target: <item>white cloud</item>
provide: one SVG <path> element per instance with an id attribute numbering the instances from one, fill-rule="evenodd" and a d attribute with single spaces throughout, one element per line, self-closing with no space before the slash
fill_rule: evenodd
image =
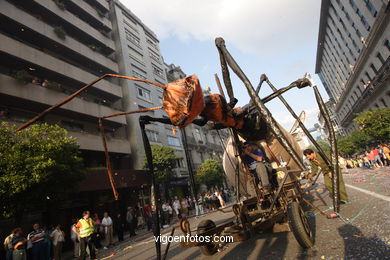
<path id="1" fill-rule="evenodd" d="M 208 0 L 186 1 L 182 0 L 148 1 L 123 0 L 124 4 L 131 10 L 162 39 L 175 36 L 184 41 L 199 40 L 213 40 L 218 36 L 224 37 L 227 42 L 235 46 L 241 51 L 262 56 L 267 56 L 277 50 L 279 54 L 288 53 L 294 50 L 294 46 L 303 45 L 308 38 L 317 35 L 319 2 L 310 0 L 291 1 L 273 0 L 238 0 Z"/>

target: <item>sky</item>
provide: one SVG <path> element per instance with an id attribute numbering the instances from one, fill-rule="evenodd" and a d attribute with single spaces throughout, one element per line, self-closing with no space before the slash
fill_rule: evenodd
<path id="1" fill-rule="evenodd" d="M 216 37 L 224 37 L 227 48 L 249 79 L 253 86 L 257 86 L 261 74 L 265 73 L 273 84 L 278 88 L 285 87 L 308 72 L 314 76 L 314 81 L 319 88 L 324 100 L 328 97 L 318 77 L 314 75 L 318 37 L 320 6 L 321 1 L 305 0 L 286 1 L 278 0 L 269 1 L 265 0 L 159 0 L 121 0 L 124 4 L 146 24 L 157 36 L 160 41 L 160 49 L 166 63 L 180 66 L 187 75 L 195 74 L 199 77 L 202 88 L 209 86 L 212 93 L 219 93 L 214 77 L 215 72 L 222 79 L 218 53 L 214 41 Z M 310 129 L 317 121 L 318 110 L 312 89 L 294 89 L 283 95 L 298 115 L 304 109 L 307 117 L 305 124 Z M 268 108 L 279 123 L 289 130 L 295 121 L 284 106 L 276 99 L 266 104 Z M 250 100 L 245 87 L 232 71 L 231 74 L 235 97 L 239 100 L 238 105 L 243 106 Z M 272 92 L 265 83 L 260 92 L 260 97 L 264 97 Z"/>

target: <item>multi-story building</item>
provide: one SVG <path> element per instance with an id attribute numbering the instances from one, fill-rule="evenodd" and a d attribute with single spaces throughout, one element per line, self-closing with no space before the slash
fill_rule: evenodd
<path id="1" fill-rule="evenodd" d="M 111 16 L 113 20 L 113 34 L 117 51 L 116 55 L 119 65 L 119 70 L 120 74 L 148 80 L 162 84 L 167 84 L 167 80 L 165 72 L 163 59 L 160 52 L 159 41 L 155 33 L 146 26 L 141 20 L 119 1 L 111 1 L 110 5 L 111 9 Z M 126 111 L 130 111 L 159 106 L 162 106 L 162 89 L 145 83 L 121 80 L 123 91 L 123 103 Z M 178 166 L 175 170 L 177 177 L 184 177 L 188 176 L 188 172 L 186 168 L 185 156 L 179 131 L 174 135 L 172 131 L 172 126 L 159 123 L 153 123 L 146 126 L 146 131 L 152 145 L 153 144 L 168 146 L 174 148 L 177 155 L 181 157 L 178 161 Z M 132 151 L 132 164 L 134 168 L 138 169 L 142 168 L 144 157 L 144 149 L 139 122 L 139 118 L 140 114 L 126 116 Z M 161 118 L 167 116 L 164 110 L 149 111 L 147 115 L 154 117 Z"/>
<path id="2" fill-rule="evenodd" d="M 201 127 L 194 124 L 190 124 L 185 128 L 189 151 L 191 155 L 191 160 L 193 165 L 193 169 L 196 170 L 205 160 L 210 158 L 220 161 L 222 157 L 224 150 L 222 142 L 225 142 L 228 136 L 228 132 L 225 130 L 219 130 L 218 132 L 215 130 L 209 130 L 207 126 L 208 125 Z M 173 64 L 165 64 L 165 69 L 167 77 L 169 82 L 177 80 L 186 77 L 186 74 L 182 71 L 180 67 Z"/>
<path id="3" fill-rule="evenodd" d="M 389 24 L 390 16 L 390 3 L 385 0 L 366 0 L 362 1 L 354 0 L 345 1 L 337 0 L 322 0 L 316 67 L 315 70 L 318 74 L 330 98 L 336 104 L 334 109 L 341 127 L 345 130 L 345 134 L 348 134 L 357 127 L 352 121 L 356 113 L 372 108 L 390 106 L 390 81 L 389 76 L 390 58 L 390 28 Z"/>
<path id="4" fill-rule="evenodd" d="M 118 66 L 115 60 L 115 42 L 111 39 L 112 27 L 111 22 L 108 18 L 109 6 L 107 2 L 103 0 L 76 1 L 72 0 L 66 2 L 49 0 L 17 1 L 0 1 L 0 58 L 1 62 L 0 81 L 0 99 L 1 119 L 19 125 L 23 122 L 30 119 L 46 108 L 62 100 L 70 94 L 105 73 L 118 73 Z M 96 84 L 67 104 L 45 116 L 44 121 L 53 124 L 59 124 L 68 130 L 70 135 L 76 137 L 87 167 L 97 167 L 105 165 L 103 148 L 98 129 L 98 117 L 122 111 L 122 89 L 116 80 L 104 79 Z M 114 168 L 130 168 L 127 158 L 131 155 L 131 149 L 126 130 L 127 123 L 125 118 L 116 117 L 105 120 L 106 131 Z"/>
<path id="5" fill-rule="evenodd" d="M 326 102 L 325 100 L 325 105 L 329 113 L 330 119 L 334 129 L 336 136 L 344 136 L 345 134 L 343 129 L 339 127 L 340 123 L 339 124 L 338 119 L 335 112 L 335 104 L 331 100 L 327 100 Z M 326 128 L 325 120 L 322 114 L 318 112 L 318 120 L 319 124 L 318 125 L 318 129 L 320 133 L 321 139 L 326 140 L 328 140 L 329 135 L 329 131 L 327 127 Z"/>

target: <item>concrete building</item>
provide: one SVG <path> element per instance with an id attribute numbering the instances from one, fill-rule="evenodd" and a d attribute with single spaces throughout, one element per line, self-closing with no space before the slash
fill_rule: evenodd
<path id="1" fill-rule="evenodd" d="M 347 1 L 335 0 L 323 0 L 321 7 L 320 25 L 319 32 L 316 66 L 315 70 L 318 74 L 331 100 L 335 105 L 334 110 L 344 134 L 348 134 L 356 128 L 352 120 L 357 112 L 373 108 L 390 106 L 390 83 L 389 74 L 390 61 L 389 57 L 390 51 L 390 27 L 389 22 L 390 3 L 385 0 L 366 0 L 362 1 L 352 0 Z"/>
<path id="2" fill-rule="evenodd" d="M 224 150 L 223 146 L 221 142 L 225 142 L 228 136 L 228 132 L 224 129 L 217 132 L 216 130 L 210 130 L 207 125 L 202 127 L 198 126 L 194 124 L 190 124 L 185 128 L 189 150 L 191 155 L 191 159 L 193 166 L 194 171 L 206 160 L 211 158 L 220 161 L 222 157 Z M 165 64 L 165 69 L 167 77 L 170 82 L 186 77 L 186 74 L 182 71 L 180 67 L 173 64 Z M 218 135 L 219 132 L 220 138 Z"/>
<path id="3" fill-rule="evenodd" d="M 339 122 L 335 112 L 335 103 L 330 100 L 328 100 L 324 102 L 329 112 L 330 118 L 333 125 L 336 136 L 344 136 L 345 134 L 343 128 L 340 127 L 340 122 Z M 318 120 L 319 124 L 318 125 L 318 129 L 320 133 L 321 139 L 326 140 L 328 140 L 329 135 L 329 131 L 325 124 L 325 120 L 321 113 L 318 113 Z"/>
<path id="4" fill-rule="evenodd" d="M 103 0 L 76 1 L 72 0 L 64 2 L 48 0 L 18 1 L 0 1 L 0 64 L 0 120 L 8 121 L 17 125 L 30 119 L 48 107 L 60 101 L 73 92 L 105 73 L 118 73 L 118 66 L 115 60 L 115 42 L 111 39 L 112 25 L 108 18 L 109 6 L 107 2 Z M 99 82 L 75 99 L 44 117 L 44 121 L 53 124 L 58 124 L 67 129 L 70 135 L 77 138 L 85 163 L 87 167 L 98 167 L 105 166 L 103 148 L 98 129 L 98 117 L 123 111 L 122 106 L 123 92 L 117 80 L 104 80 Z M 131 153 L 131 149 L 126 130 L 127 123 L 125 118 L 116 117 L 105 120 L 105 124 L 109 148 L 112 153 L 113 168 L 130 169 L 129 160 Z"/>
<path id="5" fill-rule="evenodd" d="M 168 83 L 164 69 L 164 65 L 159 46 L 159 41 L 155 33 L 151 30 L 133 13 L 121 3 L 118 1 L 111 1 L 110 5 L 113 24 L 113 34 L 117 51 L 116 53 L 120 74 L 148 80 L 154 82 L 164 84 Z M 162 89 L 144 83 L 121 80 L 124 95 L 123 102 L 126 111 L 138 110 L 162 105 Z M 187 177 L 188 173 L 185 162 L 185 157 L 179 132 L 173 135 L 171 126 L 158 123 L 153 123 L 146 126 L 149 139 L 152 144 L 162 145 L 171 147 L 175 149 L 177 155 L 183 158 L 178 161 L 178 166 L 175 171 L 177 177 Z M 144 157 L 144 148 L 138 119 L 140 115 L 130 115 L 126 117 L 132 152 L 132 166 L 136 169 L 142 168 Z M 164 110 L 149 111 L 147 114 L 153 117 L 160 117 L 167 116 Z"/>

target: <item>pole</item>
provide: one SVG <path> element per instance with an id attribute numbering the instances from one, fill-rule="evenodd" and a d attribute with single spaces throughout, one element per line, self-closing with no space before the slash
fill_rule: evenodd
<path id="1" fill-rule="evenodd" d="M 144 143 L 145 153 L 150 174 L 152 178 L 151 195 L 151 204 L 152 210 L 154 217 L 154 235 L 156 239 L 160 234 L 160 222 L 159 217 L 160 203 L 159 196 L 158 185 L 156 185 L 156 178 L 155 180 L 153 161 L 151 146 L 145 131 L 145 124 L 149 124 L 140 118 L 139 122 L 141 130 L 143 142 Z M 160 239 L 157 239 L 155 243 L 156 250 L 157 256 L 157 260 L 161 260 L 161 244 Z"/>
<path id="2" fill-rule="evenodd" d="M 189 176 L 190 184 L 190 188 L 191 196 L 195 199 L 195 203 L 197 206 L 197 194 L 195 184 L 194 172 L 193 172 L 191 156 L 189 152 L 188 147 L 186 132 L 184 128 L 181 128 L 181 135 L 183 142 L 183 146 L 185 154 L 187 165 Z"/>

